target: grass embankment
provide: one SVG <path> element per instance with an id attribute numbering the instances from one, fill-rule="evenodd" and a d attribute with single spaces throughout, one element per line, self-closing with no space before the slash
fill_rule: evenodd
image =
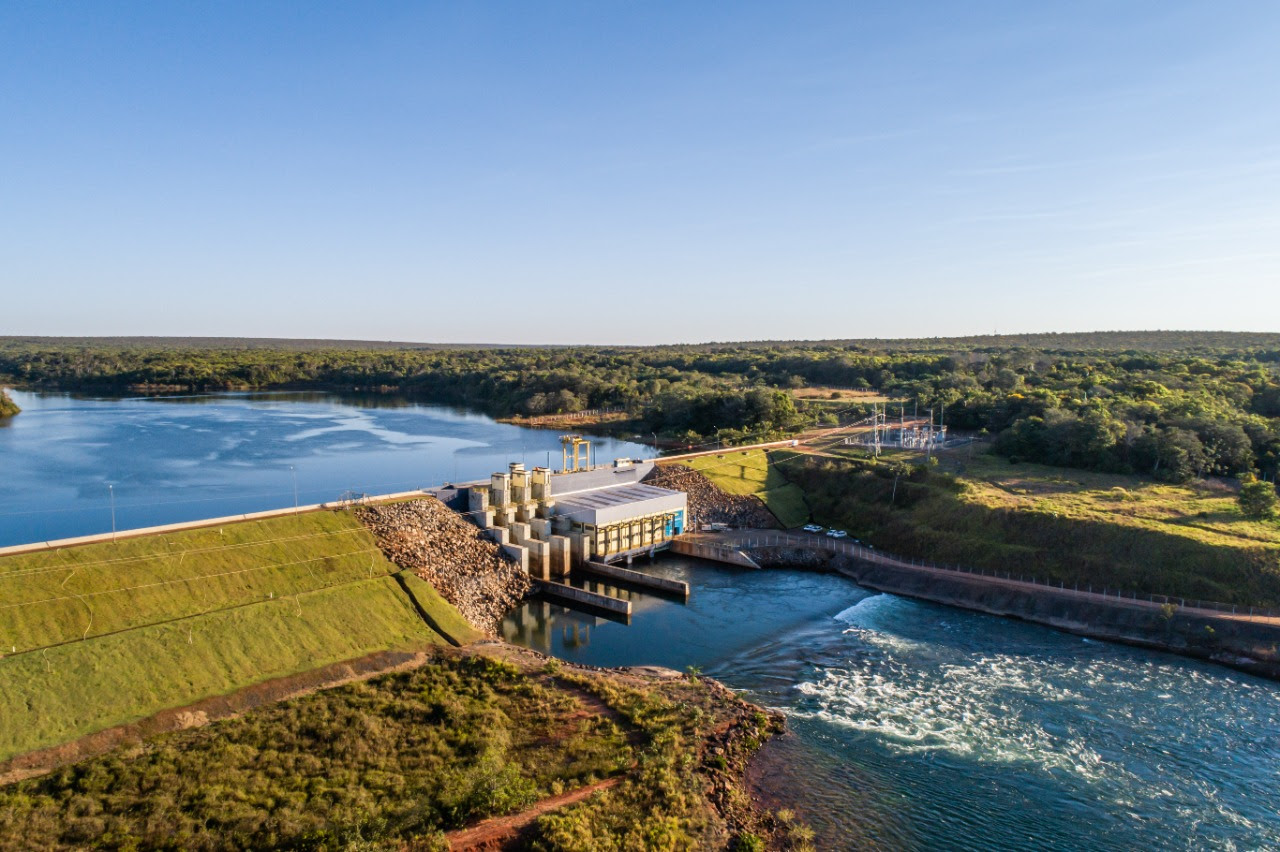
<path id="1" fill-rule="evenodd" d="M 704 456 L 681 460 L 680 463 L 700 472 L 726 493 L 755 496 L 761 499 L 784 527 L 791 528 L 804 525 L 810 517 L 810 510 L 803 491 L 788 479 L 766 451 L 757 449 L 745 451 L 727 451 L 722 454 Z"/>
<path id="2" fill-rule="evenodd" d="M 898 465 L 896 492 L 894 458 L 877 464 L 859 459 L 799 458 L 781 465 L 809 497 L 817 521 L 842 526 L 880 548 L 906 556 L 1083 585 L 1251 605 L 1280 606 L 1280 533 L 1239 515 L 1228 487 L 1205 482 L 1176 487 L 1131 476 L 1097 474 L 1009 462 L 977 454 L 971 459 L 958 455 L 939 466 L 949 474 Z"/>
<path id="3" fill-rule="evenodd" d="M 62 743 L 93 732 L 255 683 L 392 648 L 445 644 L 445 640 L 425 625 L 393 578 L 381 577 L 345 586 L 281 598 L 165 624 L 153 625 L 0 660 L 0 719 L 0 759 Z"/>
<path id="4" fill-rule="evenodd" d="M 755 811 L 736 781 L 742 761 L 777 727 L 775 721 L 713 683 L 680 678 L 657 681 L 620 673 L 574 672 L 508 647 L 509 662 L 467 652 L 447 653 L 416 669 L 299 697 L 198 729 L 160 735 L 132 750 L 103 756 L 0 790 L 0 849 L 38 850 L 93 845 L 99 848 L 164 849 L 290 848 L 447 849 L 446 832 L 490 816 L 523 812 L 537 801 L 618 776 L 617 786 L 536 822 L 525 843 L 541 849 L 724 848 L 735 838 L 740 849 L 768 837 L 776 848 L 806 848 L 808 833 L 787 818 Z M 494 846 L 510 838 L 498 832 L 490 838 Z"/>
<path id="5" fill-rule="evenodd" d="M 350 514 L 331 512 L 313 512 L 296 515 L 0 558 L 0 649 L 27 650 L 283 596 L 298 594 L 391 573 L 397 569 L 382 556 L 371 533 Z"/>
<path id="6" fill-rule="evenodd" d="M 392 577 L 397 568 L 383 557 L 366 528 L 346 514 L 320 512 L 18 556 L 0 558 L 0 684 L 0 759 L 53 745 L 241 687 L 387 649 L 470 641 L 477 635 L 435 591 L 415 577 Z"/>

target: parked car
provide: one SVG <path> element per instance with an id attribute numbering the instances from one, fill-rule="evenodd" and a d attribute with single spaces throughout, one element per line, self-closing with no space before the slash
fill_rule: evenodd
<path id="1" fill-rule="evenodd" d="M 818 533 L 823 531 L 824 527 L 820 525 L 814 524 L 808 524 L 803 527 L 803 530 L 810 533 Z"/>
<path id="2" fill-rule="evenodd" d="M 833 529 L 826 532 L 829 537 L 837 538 L 837 539 L 846 537 L 848 535 L 846 531 L 842 530 Z"/>

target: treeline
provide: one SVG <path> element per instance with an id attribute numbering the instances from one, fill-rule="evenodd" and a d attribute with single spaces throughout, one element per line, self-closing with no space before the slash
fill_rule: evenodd
<path id="1" fill-rule="evenodd" d="M 26 387 L 101 392 L 146 388 L 201 392 L 254 389 L 322 389 L 397 393 L 434 402 L 462 405 L 498 416 L 560 414 L 595 408 L 622 407 L 634 417 L 637 427 L 675 438 L 693 440 L 720 432 L 724 437 L 792 431 L 802 425 L 801 415 L 788 394 L 773 390 L 767 377 L 743 376 L 719 364 L 705 372 L 692 365 L 692 359 L 649 350 L 563 349 L 321 350 L 303 352 L 259 349 L 150 349 L 134 347 L 74 346 L 54 349 L 13 341 L 0 347 L 0 375 Z"/>
<path id="2" fill-rule="evenodd" d="M 997 451 L 1011 458 L 1105 471 L 1142 473 L 1172 480 L 1211 475 L 1275 477 L 1280 463 L 1280 335 L 1170 332 L 1034 336 L 1042 345 L 982 346 L 983 337 L 947 348 L 939 341 L 908 341 L 902 347 L 803 343 L 607 348 L 430 348 L 364 349 L 178 348 L 0 339 L 0 377 L 22 386 L 102 392 L 144 387 L 189 391 L 302 388 L 375 391 L 470 407 L 498 416 L 556 414 L 596 408 L 624 408 L 632 417 L 628 427 L 679 440 L 716 436 L 724 439 L 791 432 L 820 417 L 834 418 L 834 407 L 793 401 L 788 389 L 812 387 L 873 391 L 933 411 L 934 419 L 954 429 L 995 435 Z M 1108 341 L 1127 348 L 1087 348 Z"/>

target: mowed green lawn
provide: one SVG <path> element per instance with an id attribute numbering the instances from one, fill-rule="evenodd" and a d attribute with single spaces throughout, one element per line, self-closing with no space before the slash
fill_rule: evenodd
<path id="1" fill-rule="evenodd" d="M 788 481 L 772 463 L 766 451 L 757 449 L 744 451 L 728 451 L 722 454 L 703 456 L 679 462 L 700 472 L 726 493 L 758 496 L 786 528 L 797 527 L 809 522 L 810 510 L 801 489 Z"/>
<path id="2" fill-rule="evenodd" d="M 0 557 L 0 653 L 33 649 L 282 596 L 292 595 L 394 572 L 396 568 L 379 551 L 371 533 L 350 514 L 334 512 L 314 512 L 297 515 L 41 552 L 27 555 Z"/>
<path id="3" fill-rule="evenodd" d="M 0 559 L 0 759 L 69 741 L 94 732 L 256 683 L 385 650 L 474 641 L 480 635 L 427 582 L 400 572 L 377 549 L 373 537 L 356 519 L 343 513 L 320 512 Z"/>
<path id="4" fill-rule="evenodd" d="M 0 720 L 0 759 L 73 740 L 77 737 L 261 681 L 308 670 L 390 648 L 404 648 L 446 643 L 443 638 L 426 626 L 393 578 L 382 577 L 342 587 L 264 601 L 247 606 L 0 659 Z"/>

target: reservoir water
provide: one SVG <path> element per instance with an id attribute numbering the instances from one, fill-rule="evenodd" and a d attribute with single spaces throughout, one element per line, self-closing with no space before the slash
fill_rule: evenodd
<path id="1" fill-rule="evenodd" d="M 842 577 L 794 571 L 746 571 L 673 556 L 640 568 L 691 583 L 688 604 L 632 592 L 634 618 L 630 626 L 577 613 L 538 600 L 527 602 L 504 622 L 504 637 L 575 662 L 608 666 L 650 663 L 681 669 L 693 666 L 788 716 L 789 733 L 764 749 L 753 778 L 776 807 L 791 807 L 816 829 L 819 849 L 1027 850 L 1280 849 L 1280 684 L 1198 662 L 1075 637 L 1041 627 L 872 592 Z"/>
<path id="2" fill-rule="evenodd" d="M 819 849 L 1280 849 L 1280 684 L 1180 658 L 1094 642 L 1029 625 L 869 592 L 840 577 L 789 571 L 747 572 L 669 556 L 643 568 L 691 583 L 688 604 L 636 593 L 632 625 L 599 620 L 535 600 L 522 605 L 504 623 L 507 638 L 584 664 L 694 666 L 788 715 L 790 733 L 767 747 L 758 764 L 759 784 L 778 806 L 794 807 L 817 831 Z M 79 399 L 61 395 L 14 393 L 24 412 L 0 429 L 0 545 L 110 530 L 112 495 L 119 529 L 293 505 L 295 475 L 301 504 L 332 500 L 348 492 L 377 494 L 484 476 L 516 459 L 535 465 L 559 458 L 558 433 L 502 425 L 480 415 L 386 399 L 356 400 L 320 394 L 231 394 L 181 398 Z M 599 458 L 648 455 L 644 446 L 601 439 Z"/>
<path id="3" fill-rule="evenodd" d="M 347 494 L 383 494 L 487 477 L 512 461 L 560 465 L 559 433 L 498 423 L 483 415 L 383 396 L 347 397 L 315 393 L 269 393 L 121 398 L 78 398 L 63 394 L 10 392 L 23 412 L 0 426 L 0 546 L 111 531 L 113 499 L 116 528 L 123 529 L 287 507 L 297 501 L 303 505 L 336 500 Z M 592 444 L 600 458 L 652 456 L 651 447 L 599 437 Z"/>

